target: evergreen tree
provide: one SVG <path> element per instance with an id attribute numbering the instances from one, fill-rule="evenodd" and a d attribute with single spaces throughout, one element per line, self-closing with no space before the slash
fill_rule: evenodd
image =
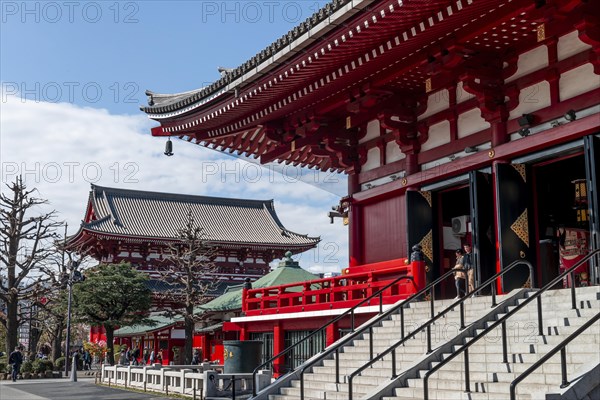
<path id="1" fill-rule="evenodd" d="M 75 316 L 78 321 L 90 324 L 103 326 L 106 332 L 107 344 L 107 355 L 110 363 L 114 366 L 114 350 L 113 346 L 115 329 L 120 327 L 151 323 L 148 316 L 152 301 L 152 295 L 147 286 L 148 275 L 137 271 L 128 264 L 102 264 L 86 272 L 86 279 L 82 282 L 73 286 L 73 302 Z"/>

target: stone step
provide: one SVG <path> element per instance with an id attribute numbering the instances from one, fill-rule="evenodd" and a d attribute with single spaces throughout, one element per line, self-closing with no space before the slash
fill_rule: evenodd
<path id="1" fill-rule="evenodd" d="M 457 325 L 439 325 L 431 327 L 431 336 L 433 340 L 437 337 L 446 341 L 454 337 L 460 332 L 458 323 Z M 401 333 L 399 328 L 381 333 L 375 332 L 373 336 L 374 341 L 392 344 L 397 343 L 401 338 Z M 405 332 L 404 335 L 405 339 L 404 346 L 417 345 L 421 343 L 425 343 L 426 335 L 426 330 L 418 332 L 411 336 L 412 332 Z M 354 342 L 354 346 L 369 346 L 370 339 L 371 335 L 365 335 L 366 337 Z"/>
<path id="2" fill-rule="evenodd" d="M 543 295 L 545 297 L 557 297 L 568 296 L 570 299 L 571 293 L 571 288 L 567 288 L 565 289 L 554 289 L 546 291 Z M 600 291 L 598 286 L 590 286 L 586 287 L 576 287 L 576 296 L 591 294 L 592 295 L 596 294 L 599 295 Z M 526 294 L 526 298 L 532 296 L 536 291 L 531 292 Z"/>
<path id="3" fill-rule="evenodd" d="M 479 363 L 497 363 L 502 361 L 502 353 L 489 353 L 487 354 L 469 354 L 470 367 L 474 367 Z M 519 364 L 518 363 L 531 365 L 541 358 L 544 354 L 536 353 L 520 353 L 518 354 L 508 354 L 509 363 Z M 590 357 L 589 352 L 585 353 L 571 353 L 567 351 L 566 358 L 568 363 L 581 364 L 588 361 Z M 546 362 L 551 363 L 555 362 L 559 363 L 561 359 L 553 357 Z M 442 359 L 446 358 L 451 354 L 449 353 L 442 354 Z M 431 363 L 431 368 L 440 363 L 435 361 Z M 462 360 L 462 355 L 456 358 L 453 362 L 457 360 Z"/>
<path id="4" fill-rule="evenodd" d="M 348 400 L 348 385 L 340 385 L 340 391 L 326 391 L 317 389 L 313 389 L 305 387 L 304 390 L 305 400 L 306 397 L 331 400 Z M 280 395 L 288 395 L 300 397 L 300 388 L 299 387 L 284 387 L 280 389 Z M 372 389 L 372 386 L 353 385 L 353 394 L 358 398 L 363 395 L 365 395 L 368 391 Z"/>
<path id="5" fill-rule="evenodd" d="M 510 382 L 478 382 L 472 379 L 470 382 L 470 390 L 473 392 L 498 393 L 507 395 L 509 391 Z M 543 383 L 533 383 L 526 380 L 518 385 L 518 393 L 549 392 L 558 389 L 561 381 L 559 375 L 556 381 L 549 384 Z M 430 389 L 434 389 L 448 391 L 458 391 L 465 390 L 465 384 L 464 379 L 443 380 L 430 378 L 428 383 Z M 424 379 L 407 379 L 408 387 L 415 388 L 424 388 Z"/>
<path id="6" fill-rule="evenodd" d="M 470 380 L 476 382 L 511 382 L 521 374 L 521 372 L 502 372 L 489 369 L 485 371 L 474 371 L 470 369 L 469 374 Z M 559 368 L 554 371 L 550 372 L 540 369 L 539 373 L 536 371 L 527 378 L 527 382 L 543 384 L 554 384 L 561 381 L 561 370 Z M 459 371 L 447 371 L 443 369 L 434 373 L 430 379 L 449 380 L 456 380 L 464 382 L 464 369 Z M 567 367 L 567 374 L 572 373 L 577 370 L 577 367 L 571 365 Z M 427 370 L 420 370 L 419 373 L 420 378 L 424 378 Z"/>
<path id="7" fill-rule="evenodd" d="M 569 321 L 579 319 L 583 321 L 584 324 L 588 317 L 594 316 L 600 308 L 600 304 L 599 302 L 598 307 L 589 309 L 582 309 L 572 310 L 574 309 L 555 310 L 545 309 L 542 313 L 542 319 L 545 326 L 552 325 L 559 325 L 568 324 Z M 538 319 L 537 311 L 522 309 L 509 317 L 507 323 L 510 321 L 529 321 L 537 323 Z M 496 320 L 500 319 L 508 313 L 498 313 Z"/>
<path id="8" fill-rule="evenodd" d="M 527 338 L 521 338 L 509 337 L 506 343 L 506 348 L 508 352 L 517 354 L 524 353 L 547 353 L 559 344 L 567 336 L 546 336 L 543 341 L 540 337 L 538 342 L 534 341 L 539 337 Z M 578 353 L 589 353 L 590 347 L 591 346 L 600 348 L 600 335 L 592 333 L 586 335 L 582 335 L 575 339 L 567 348 L 567 352 Z M 485 339 L 481 339 L 469 347 L 469 354 L 486 353 L 502 353 L 502 342 L 501 337 L 496 337 L 494 342 L 486 341 Z M 462 345 L 454 345 L 453 350 L 457 351 L 463 347 Z M 515 343 L 514 339 L 522 341 Z"/>
<path id="9" fill-rule="evenodd" d="M 308 389 L 316 391 L 341 392 L 347 392 L 347 382 L 335 383 L 334 379 L 327 382 L 323 381 L 313 381 L 304 379 L 305 394 Z M 366 383 L 360 382 L 355 379 L 352 386 L 359 392 L 365 393 L 380 382 L 384 382 L 384 378 L 370 377 L 371 381 Z M 298 389 L 300 388 L 300 380 L 293 380 L 290 387 Z"/>
<path id="10" fill-rule="evenodd" d="M 429 399 L 432 400 L 507 400 L 508 396 L 508 392 L 502 393 L 484 393 L 472 391 L 467 393 L 462 390 L 456 391 L 439 390 L 431 389 L 429 391 Z M 399 388 L 395 390 L 395 397 L 383 397 L 382 400 L 412 399 L 417 400 L 422 400 L 424 396 L 423 388 Z M 527 393 L 519 393 L 518 400 L 531 400 L 531 394 Z"/>
<path id="11" fill-rule="evenodd" d="M 390 358 L 383 361 L 378 361 L 364 371 L 363 372 L 363 376 L 383 376 L 381 375 L 389 376 L 392 366 Z M 314 367 L 314 373 L 305 375 L 308 379 L 325 380 L 333 379 L 330 377 L 335 377 L 335 366 L 320 366 L 318 367 Z M 349 363 L 345 364 L 341 362 L 339 368 L 340 376 L 345 376 L 349 375 L 368 362 L 366 361 Z M 403 367 L 410 366 L 415 359 L 407 360 L 399 360 L 397 357 L 396 364 L 397 371 L 401 371 Z"/>
<path id="12" fill-rule="evenodd" d="M 483 304 L 487 305 L 491 305 L 492 301 L 491 296 L 481 296 L 477 295 L 474 297 L 469 298 L 464 302 L 465 306 L 473 305 L 478 306 Z M 434 310 L 440 310 L 453 304 L 458 300 L 452 299 L 436 299 L 434 302 Z M 407 309 L 425 309 L 430 310 L 431 306 L 430 301 L 412 302 Z M 506 297 L 506 295 L 501 295 L 496 297 L 496 302 L 501 303 Z"/>
<path id="13" fill-rule="evenodd" d="M 356 365 L 358 361 L 363 361 L 365 364 L 370 358 L 368 352 L 362 353 L 340 353 L 340 364 L 345 363 L 351 362 L 352 365 Z M 407 354 L 397 352 L 396 357 L 398 361 L 412 361 L 418 358 L 420 358 L 423 353 Z M 329 359 L 324 361 L 324 366 L 335 366 L 335 360 Z M 387 355 L 383 360 L 391 359 L 391 355 Z M 377 356 L 377 353 L 374 353 L 374 356 Z"/>
<path id="14" fill-rule="evenodd" d="M 544 295 L 541 296 L 542 306 L 548 305 L 555 309 L 555 306 L 561 308 L 572 308 L 572 300 L 569 292 L 569 296 L 553 296 L 549 297 Z M 600 300 L 597 293 L 587 293 L 583 295 L 576 295 L 576 304 L 577 308 L 588 308 L 595 304 L 597 304 Z M 537 300 L 532 300 L 526 307 L 533 305 L 537 308 Z M 518 299 L 516 304 L 521 304 L 527 300 L 527 298 L 522 299 Z"/>
<path id="15" fill-rule="evenodd" d="M 426 343 L 411 343 L 410 345 L 402 346 L 398 347 L 398 350 L 403 352 L 405 354 L 419 354 L 425 352 Z M 399 340 L 389 341 L 385 339 L 381 340 L 378 339 L 373 341 L 373 350 L 374 354 L 378 354 L 383 352 L 388 349 L 391 345 L 396 343 Z M 369 344 L 368 342 L 363 345 L 355 346 L 344 349 L 344 354 L 356 353 L 367 354 L 370 352 Z"/>

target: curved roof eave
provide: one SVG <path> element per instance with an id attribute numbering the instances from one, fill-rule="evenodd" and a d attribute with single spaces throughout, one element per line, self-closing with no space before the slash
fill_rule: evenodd
<path id="1" fill-rule="evenodd" d="M 305 237 L 312 242 L 304 243 L 287 244 L 283 243 L 269 243 L 222 241 L 206 241 L 209 243 L 214 245 L 223 247 L 232 246 L 238 248 L 243 246 L 256 248 L 260 247 L 273 248 L 290 249 L 311 248 L 322 240 L 320 237 L 310 237 L 303 235 L 298 235 Z M 177 242 L 178 240 L 174 238 L 155 237 L 147 236 L 128 236 L 91 229 L 83 226 L 73 237 L 81 232 L 99 236 L 104 236 L 108 238 L 113 238 L 117 240 L 136 242 L 150 241 L 162 244 L 167 244 Z"/>
<path id="2" fill-rule="evenodd" d="M 264 75 L 266 71 L 276 67 L 281 64 L 283 58 L 292 57 L 304 48 L 312 44 L 316 38 L 320 37 L 374 2 L 371 0 L 333 0 L 311 16 L 247 61 L 207 87 L 186 92 L 173 94 L 155 94 L 151 91 L 145 91 L 149 98 L 149 106 L 141 106 L 140 109 L 147 114 L 156 116 L 194 105 L 195 109 L 212 101 L 221 94 L 230 92 L 236 87 L 250 83 Z"/>

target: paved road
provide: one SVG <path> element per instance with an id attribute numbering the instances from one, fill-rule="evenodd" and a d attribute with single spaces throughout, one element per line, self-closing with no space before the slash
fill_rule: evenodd
<path id="1" fill-rule="evenodd" d="M 95 385 L 93 378 L 79 378 L 77 382 L 71 382 L 68 378 L 59 379 L 20 380 L 15 383 L 11 381 L 0 381 L 0 400 L 108 400 L 166 400 L 170 398 L 162 397 L 146 393 L 141 393 Z"/>

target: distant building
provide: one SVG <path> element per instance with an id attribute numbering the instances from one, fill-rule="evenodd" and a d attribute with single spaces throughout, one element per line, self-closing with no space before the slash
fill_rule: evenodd
<path id="1" fill-rule="evenodd" d="M 218 252 L 215 262 L 218 266 L 219 288 L 211 295 L 215 297 L 223 293 L 227 286 L 244 282 L 246 278 L 253 282 L 270 271 L 269 263 L 275 259 L 282 258 L 286 251 L 298 254 L 314 247 L 321 241 L 318 237 L 311 237 L 293 232 L 284 227 L 276 214 L 272 200 L 249 200 L 163 193 L 103 187 L 92 185 L 84 218 L 79 231 L 68 239 L 68 246 L 90 255 L 101 263 L 113 263 L 128 262 L 136 268 L 149 274 L 151 288 L 159 292 L 165 285 L 154 271 L 156 267 L 165 261 L 165 251 L 169 245 L 177 242 L 177 230 L 182 228 L 190 213 L 196 223 L 203 228 L 211 245 L 215 246 Z M 158 340 L 158 332 L 154 331 L 144 343 L 131 343 L 137 346 L 164 350 L 165 363 L 172 348 L 183 343 L 183 336 L 178 332 L 168 334 L 168 340 Z M 90 335 L 91 340 L 105 339 L 103 329 L 93 326 Z M 160 309 L 170 305 L 155 303 L 155 308 Z M 175 327 L 174 322 L 166 325 Z"/>

